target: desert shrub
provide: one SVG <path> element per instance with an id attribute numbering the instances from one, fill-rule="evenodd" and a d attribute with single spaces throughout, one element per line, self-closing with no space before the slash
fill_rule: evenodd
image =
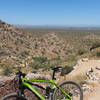
<path id="1" fill-rule="evenodd" d="M 30 64 L 29 62 L 29 66 L 33 68 L 33 69 L 37 69 L 41 68 L 41 64 L 35 62 L 31 62 Z"/>
<path id="2" fill-rule="evenodd" d="M 91 47 L 90 50 L 100 47 L 100 41 L 97 41 L 93 42 Z"/>
<path id="3" fill-rule="evenodd" d="M 0 68 L 6 67 L 5 66 L 5 64 L 1 63 L 0 64 Z"/>
<path id="4" fill-rule="evenodd" d="M 40 64 L 44 63 L 49 62 L 48 58 L 46 57 L 33 57 L 33 60 L 36 62 L 40 63 Z"/>
<path id="5" fill-rule="evenodd" d="M 60 62 L 61 64 L 63 60 L 62 59 L 60 56 L 57 57 L 50 60 L 50 64 L 56 65 L 56 66 L 60 64 Z"/>
<path id="6" fill-rule="evenodd" d="M 24 51 L 19 54 L 23 57 L 25 57 L 29 55 L 29 52 L 28 51 Z"/>
<path id="7" fill-rule="evenodd" d="M 97 57 L 100 57 L 100 51 L 99 51 L 97 52 L 96 53 Z"/>
<path id="8" fill-rule="evenodd" d="M 50 66 L 48 58 L 44 57 L 33 57 L 34 62 L 29 63 L 29 66 L 35 69 L 46 68 L 48 68 Z"/>
<path id="9" fill-rule="evenodd" d="M 76 56 L 72 55 L 70 55 L 67 57 L 67 61 L 76 61 Z"/>
<path id="10" fill-rule="evenodd" d="M 23 40 L 18 38 L 15 40 L 15 45 L 23 44 Z"/>
<path id="11" fill-rule="evenodd" d="M 83 48 L 81 48 L 79 49 L 77 54 L 80 55 L 82 55 L 87 51 Z"/>
<path id="12" fill-rule="evenodd" d="M 59 55 L 56 59 L 55 57 L 56 62 L 59 63 L 62 61 L 61 57 Z"/>
<path id="13" fill-rule="evenodd" d="M 93 56 L 100 57 L 100 51 L 93 51 L 92 54 Z"/>
<path id="14" fill-rule="evenodd" d="M 8 76 L 12 73 L 12 67 L 6 66 L 3 71 L 3 75 Z"/>
<path id="15" fill-rule="evenodd" d="M 61 74 L 62 76 L 69 73 L 73 70 L 73 66 L 66 66 L 62 69 Z"/>
<path id="16" fill-rule="evenodd" d="M 10 54 L 3 50 L 0 51 L 0 56 L 6 56 Z"/>
<path id="17" fill-rule="evenodd" d="M 41 68 L 45 69 L 49 67 L 51 65 L 47 64 L 41 64 L 36 62 L 32 62 L 28 64 L 30 65 L 29 66 L 33 68 L 34 69 L 41 69 Z"/>

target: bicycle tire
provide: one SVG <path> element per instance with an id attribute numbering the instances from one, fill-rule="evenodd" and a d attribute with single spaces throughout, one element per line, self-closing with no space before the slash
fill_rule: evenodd
<path id="1" fill-rule="evenodd" d="M 18 96 L 18 94 L 16 93 L 12 93 L 7 95 L 6 95 L 0 100 L 28 100 L 26 98 L 22 96 Z"/>
<path id="2" fill-rule="evenodd" d="M 59 86 L 62 87 L 65 91 L 69 91 L 68 89 L 71 89 L 71 87 L 67 87 L 67 90 L 65 90 L 66 88 L 63 88 L 66 85 L 68 86 L 68 85 L 72 85 L 76 87 L 74 91 L 74 87 L 72 87 L 73 88 L 73 91 L 77 92 L 75 90 L 76 90 L 76 88 L 77 88 L 77 90 L 79 90 L 79 94 L 76 94 L 79 95 L 79 98 L 78 97 L 75 98 L 74 96 L 72 99 L 67 99 L 67 100 L 83 100 L 83 92 L 79 84 L 73 81 L 66 81 L 61 83 L 61 82 Z M 60 91 L 60 89 L 58 88 L 56 88 L 53 95 L 53 100 L 65 100 L 64 98 L 66 98 L 66 97 L 64 97 L 64 94 Z M 57 92 L 59 92 L 60 91 L 60 93 L 62 93 L 62 94 L 59 95 L 57 95 Z M 76 95 L 73 93 L 73 95 Z M 60 96 L 63 96 L 60 98 Z M 72 90 L 70 90 L 71 92 Z M 58 99 L 57 98 L 58 97 Z M 77 91 L 78 92 L 78 91 Z M 62 94 L 63 94 L 63 95 Z M 78 99 L 77 98 L 78 98 Z"/>

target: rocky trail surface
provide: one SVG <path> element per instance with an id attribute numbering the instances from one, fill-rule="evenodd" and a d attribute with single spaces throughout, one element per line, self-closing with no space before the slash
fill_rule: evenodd
<path id="1" fill-rule="evenodd" d="M 96 85 L 91 92 L 89 92 L 84 96 L 84 100 L 100 100 L 100 84 L 96 84 Z"/>
<path id="2" fill-rule="evenodd" d="M 83 59 L 78 60 L 76 65 L 74 67 L 75 71 L 74 69 L 69 75 L 76 76 L 74 75 L 78 75 L 82 73 L 83 73 L 83 74 L 89 71 L 90 69 L 91 71 L 91 68 L 97 73 L 100 74 L 99 71 L 100 73 L 100 70 L 97 69 L 100 69 L 100 60 L 88 60 L 87 58 L 83 58 Z"/>
<path id="3" fill-rule="evenodd" d="M 82 59 L 78 61 L 76 67 L 75 65 L 75 70 L 74 70 L 69 74 L 72 76 L 78 75 L 82 73 L 87 74 L 87 78 L 88 77 L 90 82 L 88 82 L 92 85 L 90 90 L 85 93 L 84 94 L 84 100 L 100 100 L 100 60 L 94 60 Z"/>

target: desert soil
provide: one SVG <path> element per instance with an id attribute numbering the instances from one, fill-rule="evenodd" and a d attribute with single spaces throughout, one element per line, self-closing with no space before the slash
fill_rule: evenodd
<path id="1" fill-rule="evenodd" d="M 100 84 L 96 84 L 96 85 L 91 92 L 89 92 L 84 96 L 84 100 L 100 100 Z"/>
<path id="2" fill-rule="evenodd" d="M 99 75 L 100 77 L 100 70 L 96 70 L 95 69 L 96 67 L 100 68 L 100 60 L 88 60 L 84 61 L 79 61 L 77 65 L 76 66 L 76 70 L 73 71 L 69 74 L 71 75 L 75 76 L 73 75 L 79 75 L 81 72 L 86 73 L 86 72 L 89 68 L 93 68 L 95 72 L 96 71 L 97 71 L 97 72 Z M 95 81 L 95 84 L 93 88 L 92 87 L 92 91 L 90 91 L 85 94 L 84 95 L 84 100 L 100 100 L 100 83 L 98 82 L 96 83 Z"/>

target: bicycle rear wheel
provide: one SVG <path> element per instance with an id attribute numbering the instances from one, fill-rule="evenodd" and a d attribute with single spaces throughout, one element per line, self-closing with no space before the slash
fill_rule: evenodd
<path id="1" fill-rule="evenodd" d="M 53 100 L 83 100 L 83 93 L 81 88 L 80 85 L 75 82 L 71 81 L 68 81 L 61 83 L 59 86 L 68 94 L 73 98 L 70 98 L 63 93 L 62 92 L 59 88 L 55 89 L 53 96 Z"/>
<path id="2" fill-rule="evenodd" d="M 16 93 L 13 93 L 9 94 L 3 97 L 1 100 L 28 100 L 22 96 L 18 96 L 18 94 Z"/>

